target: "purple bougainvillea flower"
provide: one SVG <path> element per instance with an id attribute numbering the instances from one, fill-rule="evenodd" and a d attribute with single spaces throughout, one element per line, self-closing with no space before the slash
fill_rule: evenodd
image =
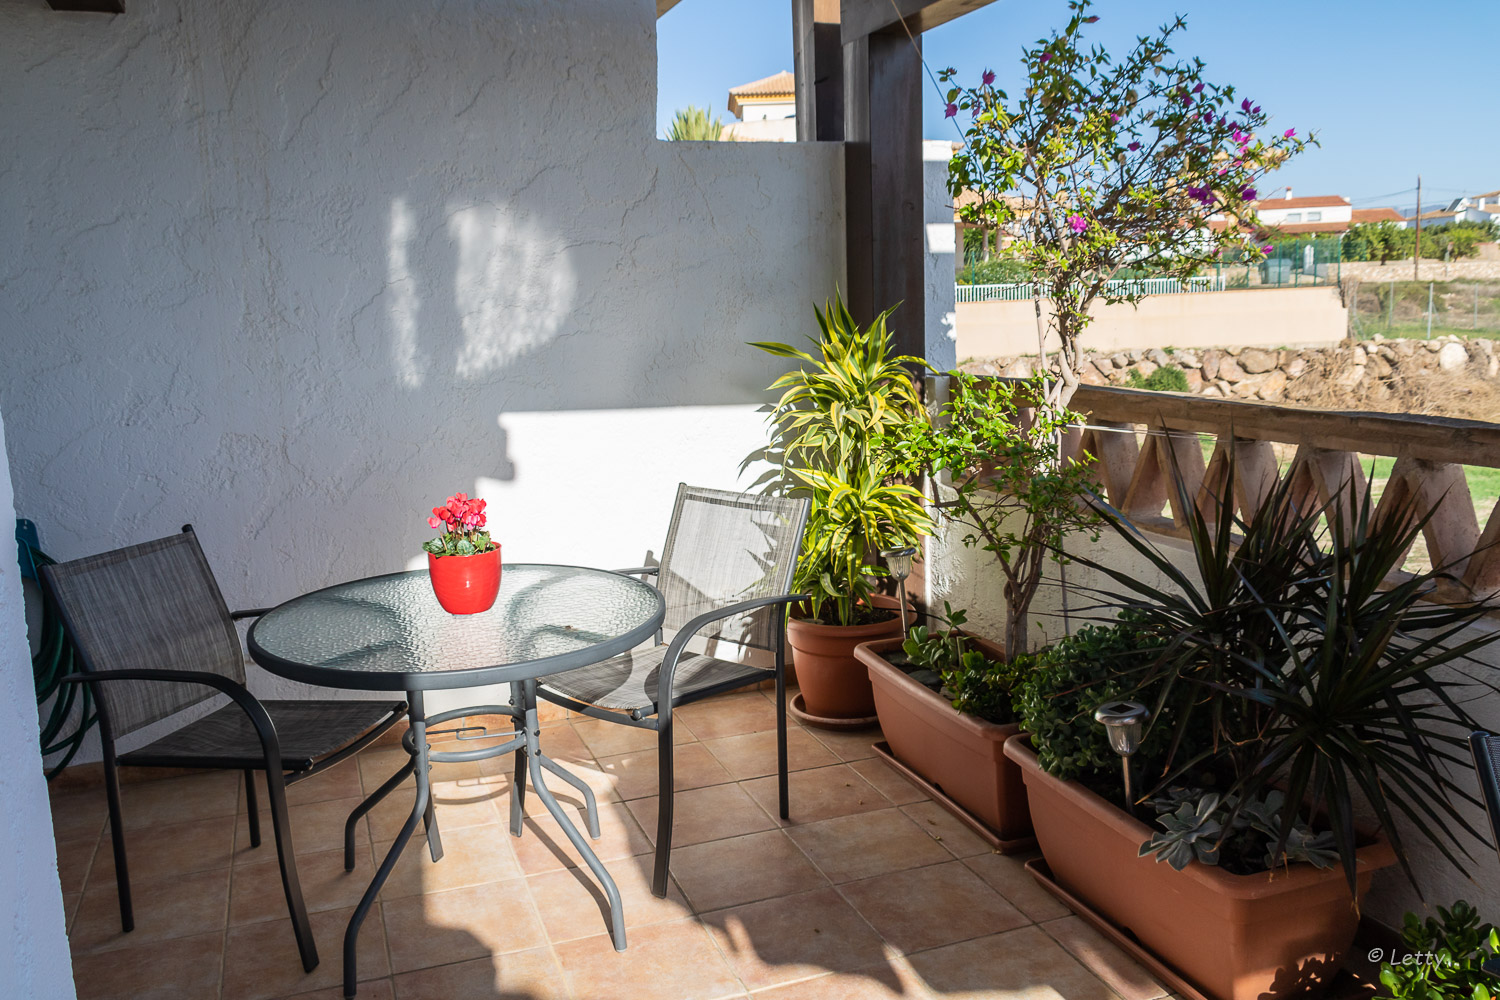
<path id="1" fill-rule="evenodd" d="M 1132 151 L 1135 151 L 1141 148 L 1141 142 L 1136 141 L 1129 144 L 1128 149 Z"/>
<path id="2" fill-rule="evenodd" d="M 1230 168 L 1226 167 L 1221 167 L 1217 172 L 1218 176 L 1226 176 Z"/>
<path id="3" fill-rule="evenodd" d="M 986 86 L 993 84 L 996 78 L 996 74 L 992 71 L 987 69 L 982 73 L 982 84 Z"/>
<path id="4" fill-rule="evenodd" d="M 1205 87 L 1205 83 L 1199 82 L 1193 89 L 1192 93 L 1197 94 L 1202 92 Z"/>
<path id="5" fill-rule="evenodd" d="M 1263 254 L 1269 255 L 1273 252 L 1274 248 L 1271 244 L 1266 244 L 1260 248 Z"/>
<path id="6" fill-rule="evenodd" d="M 958 105 L 955 103 L 949 103 L 945 110 L 945 118 L 950 118 L 955 117 L 958 111 Z"/>
<path id="7" fill-rule="evenodd" d="M 1069 215 L 1068 222 L 1069 227 L 1074 234 L 1081 234 L 1087 230 L 1089 224 L 1087 220 L 1080 216 L 1076 215 Z"/>
<path id="8" fill-rule="evenodd" d="M 1254 201 L 1258 193 L 1255 188 L 1247 186 L 1241 192 L 1241 199 L 1245 201 Z"/>
<path id="9" fill-rule="evenodd" d="M 1261 111 L 1261 106 L 1256 105 L 1251 111 L 1252 114 L 1259 114 Z"/>
<path id="10" fill-rule="evenodd" d="M 1240 108 L 1244 111 L 1248 113 L 1251 111 L 1251 103 L 1247 98 L 1242 101 Z"/>
<path id="11" fill-rule="evenodd" d="M 1095 15 L 1084 19 L 1084 23 L 1087 23 L 1091 24 L 1096 22 L 1099 20 L 1099 16 Z"/>
<path id="12" fill-rule="evenodd" d="M 1121 115 L 1117 113 L 1111 113 L 1109 117 L 1111 124 L 1116 123 L 1121 119 Z"/>
<path id="13" fill-rule="evenodd" d="M 1051 58 L 1051 54 L 1043 52 L 1039 58 L 1039 62 L 1043 64 L 1047 63 Z"/>
<path id="14" fill-rule="evenodd" d="M 1294 128 L 1288 128 L 1284 134 L 1284 138 L 1293 138 L 1296 134 Z"/>
<path id="15" fill-rule="evenodd" d="M 1191 106 L 1193 102 L 1193 98 L 1185 94 L 1182 99 L 1185 106 Z"/>

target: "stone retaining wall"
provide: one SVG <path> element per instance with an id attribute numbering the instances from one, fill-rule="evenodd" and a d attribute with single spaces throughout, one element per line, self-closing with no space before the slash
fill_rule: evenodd
<path id="1" fill-rule="evenodd" d="M 1170 351 L 1159 348 L 1086 355 L 1082 379 L 1085 384 L 1131 386 L 1133 371 L 1143 380 L 1164 365 L 1181 368 L 1191 392 L 1201 395 L 1278 402 L 1308 402 L 1326 397 L 1329 392 L 1353 392 L 1357 388 L 1379 400 L 1402 376 L 1428 376 L 1443 373 L 1493 380 L 1500 376 L 1500 352 L 1490 339 L 1462 340 L 1453 336 L 1423 340 L 1377 338 L 1370 341 L 1345 341 L 1332 347 L 1288 348 L 1229 347 Z M 1034 356 L 966 363 L 963 369 L 972 373 L 1021 377 L 1030 376 L 1038 364 Z"/>
<path id="2" fill-rule="evenodd" d="M 1412 260 L 1394 260 L 1382 265 L 1378 262 L 1342 262 L 1339 272 L 1341 280 L 1376 281 L 1467 281 L 1500 279 L 1500 259 L 1488 260 L 1467 259 L 1447 262 L 1431 259 L 1422 259 L 1417 277 L 1413 275 Z"/>

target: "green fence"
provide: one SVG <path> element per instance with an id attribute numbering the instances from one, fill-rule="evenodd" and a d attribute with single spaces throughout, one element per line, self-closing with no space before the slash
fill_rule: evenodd
<path id="1" fill-rule="evenodd" d="M 1211 280 L 1213 289 L 1274 288 L 1337 285 L 1341 277 L 1340 238 L 1336 235 L 1292 240 L 1281 240 L 1271 243 L 1271 252 L 1265 258 L 1257 251 L 1227 250 L 1218 262 L 1200 271 L 1200 280 Z M 966 247 L 966 258 L 956 277 L 959 285 L 1001 285 L 1027 282 L 1029 275 L 1024 262 L 1005 259 L 979 260 L 978 249 Z M 1115 279 L 1154 279 L 1160 275 L 1123 267 L 1115 275 Z"/>

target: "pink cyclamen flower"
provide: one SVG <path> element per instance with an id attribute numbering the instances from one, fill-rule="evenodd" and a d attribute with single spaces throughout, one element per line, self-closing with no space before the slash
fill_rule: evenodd
<path id="1" fill-rule="evenodd" d="M 1288 128 L 1284 134 L 1284 138 L 1293 138 L 1295 135 L 1295 128 Z"/>
<path id="2" fill-rule="evenodd" d="M 994 72 L 990 70 L 985 70 L 982 75 L 982 84 L 988 86 L 994 83 L 996 76 Z"/>
<path id="3" fill-rule="evenodd" d="M 436 529 L 443 523 L 437 516 L 430 516 L 427 520 L 430 528 Z"/>
<path id="4" fill-rule="evenodd" d="M 1069 227 L 1074 234 L 1081 234 L 1087 230 L 1089 224 L 1087 220 L 1080 216 L 1076 215 L 1069 215 L 1068 222 Z"/>

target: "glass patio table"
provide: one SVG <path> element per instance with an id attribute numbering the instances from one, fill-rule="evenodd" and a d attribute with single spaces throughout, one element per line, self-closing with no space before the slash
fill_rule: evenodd
<path id="1" fill-rule="evenodd" d="M 425 570 L 385 575 L 336 585 L 291 600 L 260 616 L 247 635 L 251 658 L 274 675 L 334 688 L 407 692 L 410 724 L 402 743 L 412 759 L 354 810 L 345 827 L 345 868 L 353 870 L 353 837 L 356 821 L 413 773 L 417 791 L 414 807 L 350 919 L 344 941 L 344 995 L 354 997 L 357 979 L 356 942 L 360 926 L 420 820 L 425 822 L 429 850 L 435 863 L 443 854 L 431 797 L 430 762 L 464 762 L 517 753 L 510 817 L 511 834 L 521 836 L 527 774 L 536 792 L 600 882 L 608 900 L 613 941 L 618 951 L 626 947 L 621 900 L 613 879 L 545 785 L 544 769 L 573 786 L 583 795 L 591 837 L 600 836 L 596 804 L 590 787 L 542 752 L 536 705 L 536 679 L 604 660 L 639 645 L 657 632 L 664 618 L 664 599 L 650 584 L 609 571 L 562 565 L 504 565 L 498 599 L 489 612 L 452 616 L 438 605 Z M 501 744 L 457 751 L 432 751 L 428 745 L 429 725 L 482 713 L 512 718 L 515 732 Z M 510 684 L 510 704 L 473 706 L 426 716 L 424 691 L 495 685 Z"/>

